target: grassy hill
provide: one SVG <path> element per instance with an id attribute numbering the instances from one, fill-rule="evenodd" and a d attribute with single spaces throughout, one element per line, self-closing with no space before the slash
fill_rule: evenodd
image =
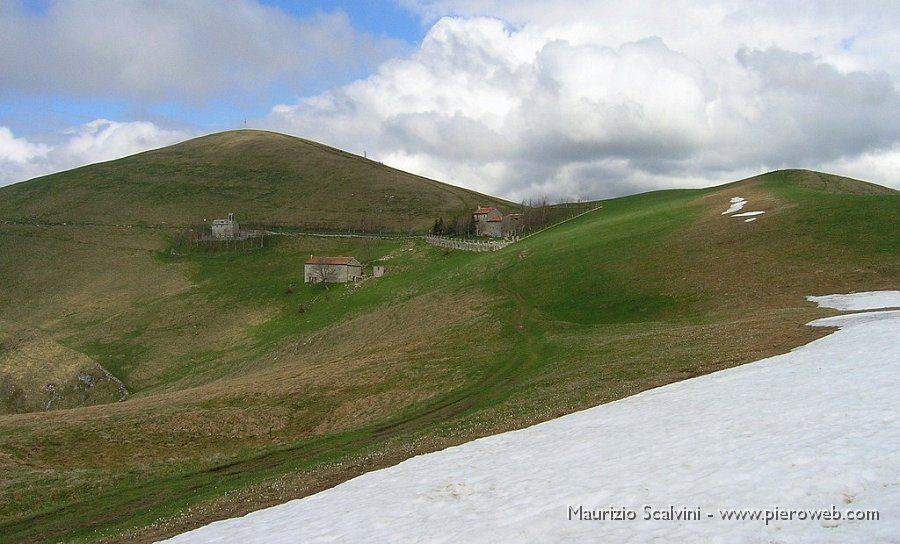
<path id="1" fill-rule="evenodd" d="M 900 282 L 899 193 L 870 184 L 807 171 L 780 171 L 710 189 L 657 192 L 604 202 L 603 208 L 492 253 L 446 252 L 414 240 L 372 240 L 277 237 L 261 251 L 170 254 L 164 228 L 12 223 L 0 225 L 0 253 L 17 257 L 0 261 L 0 281 L 12 287 L 0 298 L 0 372 L 16 373 L 23 353 L 69 354 L 27 359 L 51 372 L 62 365 L 98 365 L 128 388 L 128 400 L 73 409 L 0 416 L 0 542 L 87 541 L 149 541 L 212 521 L 309 494 L 369 470 L 484 435 L 520 427 L 657 386 L 780 353 L 824 334 L 803 324 L 827 313 L 804 300 L 806 295 L 899 287 Z M 353 254 L 363 262 L 387 265 L 386 277 L 329 289 L 302 284 L 302 260 L 310 254 Z M 743 211 L 767 212 L 739 218 L 721 214 L 738 195 L 750 201 Z"/>
<path id="2" fill-rule="evenodd" d="M 281 134 L 252 130 L 242 130 L 209 135 L 164 148 L 44 177 L 0 189 L 0 221 L 139 226 L 147 227 L 196 226 L 234 211 L 244 223 L 332 230 L 422 231 L 431 227 L 435 219 L 467 215 L 480 204 L 512 208 L 509 202 L 393 169 L 371 160 L 307 140 Z"/>

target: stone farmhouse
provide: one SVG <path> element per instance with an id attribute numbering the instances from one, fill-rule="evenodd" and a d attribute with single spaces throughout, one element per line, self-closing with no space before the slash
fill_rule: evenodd
<path id="1" fill-rule="evenodd" d="M 362 265 L 359 261 L 352 257 L 317 257 L 311 255 L 304 265 L 304 283 L 344 283 L 356 281 L 362 278 Z"/>
<path id="2" fill-rule="evenodd" d="M 234 213 L 229 213 L 227 219 L 214 219 L 212 222 L 212 238 L 216 240 L 226 240 L 239 238 L 241 234 L 239 222 L 235 218 Z"/>
<path id="3" fill-rule="evenodd" d="M 473 217 L 475 224 L 476 236 L 485 236 L 499 238 L 516 236 L 521 232 L 522 226 L 522 214 L 510 214 L 504 215 L 498 208 L 490 207 L 480 207 L 473 212 Z"/>

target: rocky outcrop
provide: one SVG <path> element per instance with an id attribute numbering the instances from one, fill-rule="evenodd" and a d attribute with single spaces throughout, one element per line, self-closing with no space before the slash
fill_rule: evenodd
<path id="1" fill-rule="evenodd" d="M 94 360 L 87 356 L 37 334 L 29 338 L 25 338 L 0 352 L 0 414 L 24 413 L 110 403 L 124 400 L 130 395 L 124 384 Z"/>

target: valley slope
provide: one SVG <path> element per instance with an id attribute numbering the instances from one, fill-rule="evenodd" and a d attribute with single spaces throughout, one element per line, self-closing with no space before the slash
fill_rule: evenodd
<path id="1" fill-rule="evenodd" d="M 609 201 L 600 209 L 492 253 L 446 252 L 414 239 L 368 239 L 280 236 L 256 251 L 170 252 L 171 239 L 219 192 L 211 175 L 174 199 L 184 204 L 161 220 L 122 225 L 117 218 L 150 213 L 157 203 L 147 196 L 180 176 L 177 166 L 137 184 L 127 197 L 108 176 L 109 163 L 79 170 L 76 177 L 35 180 L 5 190 L 0 227 L 0 277 L 5 287 L 0 304 L 0 368 L 15 382 L 25 360 L 47 373 L 84 364 L 101 367 L 128 389 L 128 400 L 78 408 L 0 415 L 0 542 L 150 540 L 326 488 L 360 473 L 481 436 L 520 427 L 660 385 L 784 352 L 823 334 L 803 325 L 828 313 L 807 302 L 805 296 L 859 290 L 896 289 L 900 280 L 899 193 L 879 186 L 808 171 L 780 171 L 710 189 L 657 192 Z M 303 285 L 302 261 L 310 254 L 353 254 L 363 262 L 385 264 L 388 274 L 353 286 Z M 237 184 L 226 202 L 247 202 L 257 222 L 302 225 L 301 211 L 285 211 Z M 429 223 L 447 209 L 409 201 L 403 213 Z M 766 213 L 742 218 L 722 214 L 736 196 L 749 201 L 744 210 Z M 340 159 L 307 179 L 323 179 L 347 166 Z M 62 214 L 77 207 L 91 219 L 71 224 Z M 500 203 L 472 193 L 459 193 L 466 204 Z M 403 192 L 380 177 L 393 195 Z M 174 148 L 151 153 L 174 157 Z M 52 183 L 77 187 L 57 192 Z"/>

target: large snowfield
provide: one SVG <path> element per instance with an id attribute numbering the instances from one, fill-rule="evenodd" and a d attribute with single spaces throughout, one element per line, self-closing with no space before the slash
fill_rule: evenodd
<path id="1" fill-rule="evenodd" d="M 210 525 L 173 538 L 169 543 L 428 542 L 760 542 L 900 542 L 900 310 L 867 311 L 900 307 L 900 290 L 821 297 L 809 297 L 822 306 L 858 312 L 821 319 L 809 325 L 841 329 L 790 353 L 667 386 L 518 431 L 493 436 L 409 460 L 391 468 L 369 473 L 313 496 Z M 746 519 L 722 519 L 730 514 Z"/>

